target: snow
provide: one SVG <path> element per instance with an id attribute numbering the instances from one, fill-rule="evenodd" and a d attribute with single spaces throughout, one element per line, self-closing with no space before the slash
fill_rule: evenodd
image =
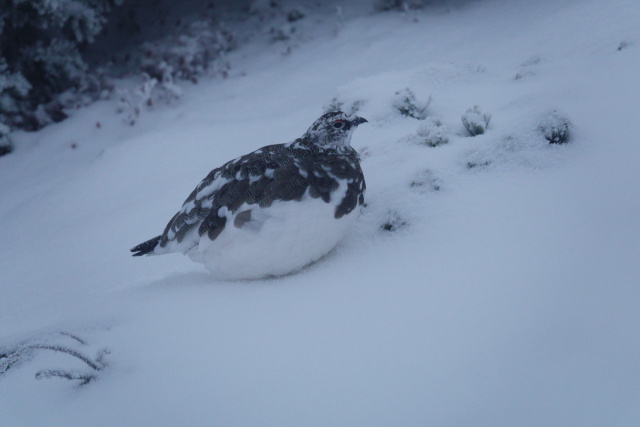
<path id="1" fill-rule="evenodd" d="M 349 425 L 634 426 L 640 424 L 640 304 L 639 146 L 633 125 L 639 114 L 636 77 L 640 64 L 640 6 L 632 0 L 567 0 L 538 2 L 485 0 L 404 13 L 351 14 L 348 2 L 342 9 L 345 19 L 337 33 L 313 29 L 284 56 L 282 45 L 252 42 L 229 55 L 233 76 L 185 87 L 182 100 L 143 113 L 134 126 L 123 125 L 114 101 L 101 101 L 40 132 L 14 134 L 15 152 L 0 159 L 0 346 L 6 349 L 24 342 L 46 342 L 69 346 L 91 356 L 108 347 L 107 367 L 87 386 L 55 378 L 35 380 L 36 372 L 46 369 L 88 370 L 81 361 L 60 353 L 43 351 L 0 376 L 0 411 L 3 425 Z M 362 153 L 368 204 L 342 243 L 325 258 L 298 273 L 273 280 L 216 282 L 201 266 L 178 254 L 132 259 L 127 249 L 158 232 L 197 183 L 215 166 L 267 144 L 288 142 L 301 135 L 334 96 L 349 105 L 358 101 L 358 115 L 370 120 L 354 134 L 352 145 Z M 448 128 L 449 143 L 433 148 L 406 141 L 425 122 L 400 115 L 393 107 L 394 95 L 409 87 L 419 101 Z M 573 123 L 570 144 L 549 145 L 538 129 L 539 121 L 557 109 Z M 492 117 L 487 133 L 469 138 L 459 117 L 475 104 Z M 73 333 L 87 342 L 84 346 L 59 331 Z"/>

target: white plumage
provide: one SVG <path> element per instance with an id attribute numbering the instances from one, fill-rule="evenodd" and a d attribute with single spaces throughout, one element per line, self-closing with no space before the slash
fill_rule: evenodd
<path id="1" fill-rule="evenodd" d="M 318 260 L 336 246 L 345 234 L 349 226 L 357 215 L 356 210 L 338 219 L 334 219 L 335 204 L 311 198 L 307 193 L 300 202 L 275 202 L 268 208 L 252 210 L 252 219 L 241 227 L 229 226 L 213 241 L 207 238 L 200 238 L 197 245 L 187 252 L 192 260 L 204 263 L 208 270 L 220 278 L 229 279 L 250 279 L 287 274 Z"/>

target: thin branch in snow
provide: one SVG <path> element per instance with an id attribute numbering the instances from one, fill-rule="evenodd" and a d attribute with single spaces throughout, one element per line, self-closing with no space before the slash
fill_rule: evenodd
<path id="1" fill-rule="evenodd" d="M 70 333 L 66 331 L 61 331 L 60 334 L 68 337 L 73 339 L 83 345 L 85 345 L 88 343 L 76 335 Z"/>
<path id="2" fill-rule="evenodd" d="M 96 372 L 102 371 L 107 365 L 104 358 L 111 352 L 106 348 L 100 349 L 94 358 L 92 358 L 81 352 L 67 346 L 61 345 L 55 345 L 32 341 L 31 343 L 22 344 L 12 349 L 5 349 L 0 352 L 0 375 L 5 373 L 11 368 L 34 357 L 35 352 L 39 350 L 47 350 L 55 352 L 67 354 L 81 361 L 89 367 L 91 371 L 85 372 L 62 369 L 52 369 L 42 370 L 36 373 L 36 379 L 55 377 L 71 380 L 79 380 L 81 385 L 87 384 L 97 378 Z M 61 331 L 60 334 L 71 338 L 81 345 L 86 345 L 87 343 L 84 339 L 65 331 Z"/>
<path id="3" fill-rule="evenodd" d="M 25 347 L 27 348 L 49 350 L 68 354 L 82 361 L 94 370 L 99 371 L 103 369 L 103 366 L 101 366 L 83 354 L 77 351 L 67 347 L 62 346 L 52 345 L 35 344 Z"/>
<path id="4" fill-rule="evenodd" d="M 55 377 L 63 378 L 69 380 L 80 380 L 79 385 L 85 385 L 97 378 L 94 375 L 62 370 L 52 369 L 54 370 L 46 370 L 40 371 L 36 373 L 36 379 L 39 379 Z"/>

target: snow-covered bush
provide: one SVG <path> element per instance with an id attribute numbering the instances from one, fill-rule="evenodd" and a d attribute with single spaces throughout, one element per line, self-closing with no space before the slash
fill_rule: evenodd
<path id="1" fill-rule="evenodd" d="M 410 136 L 410 141 L 431 147 L 439 146 L 448 143 L 449 141 L 447 134 L 447 130 L 439 119 L 432 117 L 427 117 L 424 123 L 419 126 L 415 134 Z"/>
<path id="2" fill-rule="evenodd" d="M 248 8 L 249 14 L 255 18 L 260 23 L 266 24 L 261 31 L 268 37 L 271 42 L 282 42 L 301 37 L 304 32 L 300 30 L 306 25 L 298 25 L 308 16 L 309 12 L 303 7 L 295 2 L 286 2 L 271 0 L 254 0 Z M 286 54 L 293 46 L 289 45 Z"/>
<path id="3" fill-rule="evenodd" d="M 122 114 L 123 121 L 127 124 L 134 125 L 145 108 L 151 107 L 158 102 L 162 102 L 168 104 L 182 96 L 182 89 L 174 81 L 173 75 L 171 72 L 171 67 L 165 64 L 164 72 L 161 80 L 151 77 L 147 73 L 142 73 L 142 82 L 131 89 L 119 89 L 116 91 L 118 95 L 118 104 L 117 113 Z"/>
<path id="4" fill-rule="evenodd" d="M 348 114 L 356 114 L 362 107 L 366 101 L 358 99 L 354 101 L 348 102 L 342 100 L 336 97 L 335 97 L 328 103 L 323 106 L 323 113 L 335 111 L 342 111 Z"/>
<path id="5" fill-rule="evenodd" d="M 155 78 L 151 78 L 148 74 L 143 74 L 143 81 L 140 85 L 128 90 L 118 90 L 118 107 L 117 112 L 123 115 L 123 121 L 127 124 L 133 126 L 136 122 L 145 107 L 150 107 L 152 104 L 152 92 L 158 82 Z"/>
<path id="6" fill-rule="evenodd" d="M 424 193 L 434 191 L 440 191 L 442 187 L 442 183 L 440 179 L 430 170 L 425 170 L 416 176 L 410 183 L 410 187 L 420 192 Z"/>
<path id="7" fill-rule="evenodd" d="M 211 21 L 202 20 L 191 23 L 185 32 L 170 35 L 160 40 L 143 44 L 139 62 L 139 69 L 159 81 L 167 80 L 167 69 L 172 79 L 185 79 L 196 83 L 199 77 L 205 74 L 227 77 L 231 66 L 226 59 L 225 54 L 232 50 L 236 44 L 235 36 L 223 27 L 214 25 Z"/>
<path id="8" fill-rule="evenodd" d="M 397 211 L 388 211 L 385 219 L 380 226 L 380 230 L 388 232 L 395 232 L 404 229 L 410 225 Z"/>
<path id="9" fill-rule="evenodd" d="M 5 59 L 0 56 L 0 122 L 6 126 L 20 120 L 21 109 L 31 88 L 31 86 L 21 73 L 17 72 L 11 72 Z"/>
<path id="10" fill-rule="evenodd" d="M 121 39 L 116 43 L 107 43 L 102 36 L 96 46 L 89 46 L 107 26 L 111 33 L 119 31 L 119 20 L 125 15 L 133 21 L 131 35 L 144 30 L 140 25 L 154 25 L 152 18 L 138 22 L 136 16 L 142 6 L 122 0 L 7 0 L 0 10 L 0 123 L 14 129 L 36 130 L 50 123 L 64 120 L 71 110 L 108 96 L 113 90 L 111 76 L 137 76 L 145 74 L 150 77 L 138 88 L 120 91 L 119 107 L 128 123 L 135 123 L 146 102 L 174 100 L 182 94 L 178 80 L 189 80 L 195 83 L 202 75 L 228 76 L 230 66 L 225 54 L 236 45 L 235 35 L 209 17 L 200 19 L 185 26 L 179 26 L 163 38 L 145 43 L 138 39 L 137 45 L 127 47 L 123 52 L 124 61 L 119 63 L 117 50 L 123 48 Z M 292 12 L 288 19 L 292 22 L 301 18 L 302 14 Z M 85 56 L 91 57 L 93 66 L 89 66 Z"/>
<path id="11" fill-rule="evenodd" d="M 413 9 L 419 9 L 425 6 L 425 0 L 379 0 L 374 3 L 375 10 L 380 11 L 405 11 Z"/>
<path id="12" fill-rule="evenodd" d="M 296 27 L 287 23 L 286 23 L 276 27 L 270 27 L 269 32 L 270 38 L 272 42 L 286 41 L 290 39 L 294 35 L 296 31 Z"/>
<path id="13" fill-rule="evenodd" d="M 484 169 L 491 165 L 493 161 L 489 160 L 482 160 L 478 161 L 470 160 L 465 163 L 465 167 L 468 169 Z"/>
<path id="14" fill-rule="evenodd" d="M 287 14 L 287 21 L 290 22 L 295 22 L 305 18 L 306 14 L 303 10 L 297 7 L 290 10 Z"/>
<path id="15" fill-rule="evenodd" d="M 51 122 L 62 120 L 67 116 L 64 109 L 71 105 L 83 105 L 88 96 L 97 96 L 99 81 L 89 76 L 87 66 L 79 51 L 93 40 L 105 25 L 107 12 L 124 0 L 4 0 L 0 17 L 0 121 L 13 128 L 37 129 Z M 57 99 L 63 94 L 63 99 Z"/>
<path id="16" fill-rule="evenodd" d="M 552 144 L 562 144 L 568 142 L 572 125 L 570 120 L 565 114 L 553 111 L 542 118 L 538 127 L 539 130 L 547 141 Z"/>
<path id="17" fill-rule="evenodd" d="M 298 27 L 296 22 L 306 18 L 306 14 L 300 7 L 295 7 L 287 11 L 281 10 L 279 14 L 285 18 L 286 22 L 278 25 L 272 26 L 268 29 L 271 41 L 276 42 L 289 40 L 298 33 Z"/>
<path id="18" fill-rule="evenodd" d="M 485 133 L 490 121 L 491 116 L 482 112 L 478 106 L 473 106 L 475 107 L 469 109 L 462 115 L 461 119 L 464 126 L 468 133 L 472 136 L 480 135 Z"/>
<path id="19" fill-rule="evenodd" d="M 30 85 L 22 75 L 18 73 L 12 73 L 8 71 L 8 67 L 4 58 L 0 57 L 0 156 L 6 155 L 12 151 L 13 147 L 9 134 L 11 130 L 8 124 L 13 122 L 20 112 L 20 103 L 26 96 L 30 89 Z"/>
<path id="20" fill-rule="evenodd" d="M 418 101 L 414 93 L 408 88 L 403 89 L 403 90 L 396 92 L 393 102 L 393 106 L 401 115 L 411 117 L 420 120 L 424 120 L 427 116 L 426 111 L 431 101 L 431 97 L 425 102 Z"/>
<path id="21" fill-rule="evenodd" d="M 12 151 L 13 147 L 11 140 L 9 136 L 10 131 L 9 127 L 1 123 L 0 124 L 0 156 L 10 153 Z"/>

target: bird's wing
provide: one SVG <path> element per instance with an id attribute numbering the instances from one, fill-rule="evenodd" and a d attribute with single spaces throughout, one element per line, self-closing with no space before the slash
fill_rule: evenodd
<path id="1" fill-rule="evenodd" d="M 160 247 L 177 244 L 180 250 L 187 251 L 196 244 L 200 237 L 206 234 L 212 241 L 222 232 L 228 219 L 244 204 L 268 207 L 276 200 L 287 200 L 300 199 L 305 193 L 307 187 L 294 158 L 285 155 L 282 144 L 265 147 L 229 162 L 219 168 L 212 170 L 199 184 L 185 201 L 181 209 L 168 223 L 161 237 Z"/>

